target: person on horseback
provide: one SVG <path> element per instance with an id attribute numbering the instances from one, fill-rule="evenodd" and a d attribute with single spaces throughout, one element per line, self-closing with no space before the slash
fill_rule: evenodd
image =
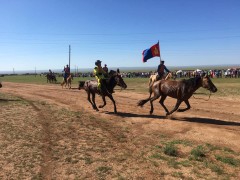
<path id="1" fill-rule="evenodd" d="M 103 69 L 107 74 L 108 72 L 108 68 L 106 63 L 103 68 Z"/>
<path id="2" fill-rule="evenodd" d="M 101 62 L 103 61 L 97 60 L 95 63 L 96 67 L 94 69 L 94 73 L 98 83 L 98 86 L 97 87 L 100 92 L 102 92 L 102 91 L 105 87 L 106 89 L 105 84 L 104 82 L 107 80 L 105 79 L 107 75 L 107 74 L 103 69 L 101 65 Z"/>
<path id="3" fill-rule="evenodd" d="M 68 76 L 69 78 L 70 73 L 70 69 L 68 65 L 68 63 L 65 68 L 65 65 L 63 70 L 64 72 L 64 79 L 66 83 Z"/>
<path id="4" fill-rule="evenodd" d="M 164 61 L 162 60 L 160 60 L 160 63 L 157 70 L 158 75 L 157 80 L 161 80 L 163 78 L 164 74 L 164 70 L 169 73 L 170 73 L 170 72 L 166 66 L 164 65 Z"/>
<path id="5" fill-rule="evenodd" d="M 52 76 L 53 73 L 52 72 L 50 68 L 49 70 L 49 74 Z"/>

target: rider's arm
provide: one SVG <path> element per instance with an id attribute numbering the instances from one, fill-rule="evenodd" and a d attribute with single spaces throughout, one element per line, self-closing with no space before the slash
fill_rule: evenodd
<path id="1" fill-rule="evenodd" d="M 164 68 L 168 73 L 170 72 L 165 65 Z"/>
<path id="2" fill-rule="evenodd" d="M 161 65 L 158 65 L 157 73 L 159 76 L 160 72 Z"/>

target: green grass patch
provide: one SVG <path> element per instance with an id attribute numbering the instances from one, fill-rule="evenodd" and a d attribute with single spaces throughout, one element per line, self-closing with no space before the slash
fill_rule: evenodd
<path id="1" fill-rule="evenodd" d="M 239 166 L 240 162 L 240 160 L 238 160 L 232 157 L 228 157 L 219 155 L 215 155 L 216 160 L 220 161 L 226 164 L 228 164 L 232 166 L 236 166 L 235 167 Z"/>
<path id="2" fill-rule="evenodd" d="M 207 161 L 204 162 L 205 166 L 205 167 L 209 168 L 211 171 L 217 173 L 219 175 L 225 174 L 224 173 L 224 171 L 222 167 L 221 167 L 217 164 Z"/>
<path id="3" fill-rule="evenodd" d="M 174 156 L 174 157 L 178 156 L 178 150 L 176 146 L 174 145 L 176 144 L 170 143 L 166 144 L 163 148 L 164 155 L 165 154 L 170 156 Z"/>
<path id="4" fill-rule="evenodd" d="M 203 161 L 203 160 L 206 156 L 206 151 L 204 147 L 200 145 L 201 146 L 198 146 L 195 148 L 191 150 L 191 158 L 198 161 Z"/>
<path id="5" fill-rule="evenodd" d="M 103 174 L 107 174 L 113 169 L 111 167 L 105 166 L 101 166 L 96 169 L 97 173 Z"/>

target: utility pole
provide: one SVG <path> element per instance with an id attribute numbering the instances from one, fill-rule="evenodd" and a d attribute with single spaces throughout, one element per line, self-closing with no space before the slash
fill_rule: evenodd
<path id="1" fill-rule="evenodd" d="M 69 69 L 71 73 L 70 63 L 71 53 L 71 45 L 69 45 Z"/>

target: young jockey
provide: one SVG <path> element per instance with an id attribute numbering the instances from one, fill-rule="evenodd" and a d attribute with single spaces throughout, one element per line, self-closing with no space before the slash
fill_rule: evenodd
<path id="1" fill-rule="evenodd" d="M 105 77 L 107 74 L 103 69 L 101 65 L 101 61 L 99 60 L 98 59 L 95 63 L 96 67 L 94 69 L 94 73 L 98 83 L 98 90 L 102 91 L 104 87 L 103 87 L 102 83 L 103 85 L 103 79 L 104 81 Z"/>
<path id="2" fill-rule="evenodd" d="M 65 66 L 63 72 L 64 70 L 64 80 L 66 81 L 68 77 L 70 74 L 70 69 L 68 65 L 67 63 L 66 68 Z"/>
<path id="3" fill-rule="evenodd" d="M 165 61 L 161 60 L 157 70 L 158 76 L 157 80 L 161 80 L 163 78 L 164 74 L 164 70 L 168 72 L 169 73 L 170 72 L 164 64 L 164 62 Z"/>
<path id="4" fill-rule="evenodd" d="M 107 74 L 108 72 L 108 68 L 106 63 L 103 68 L 103 69 Z"/>

